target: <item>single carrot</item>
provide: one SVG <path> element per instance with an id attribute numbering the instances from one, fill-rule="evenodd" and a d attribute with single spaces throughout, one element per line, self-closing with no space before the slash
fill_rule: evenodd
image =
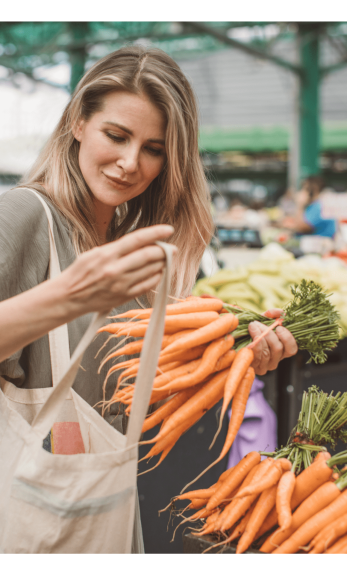
<path id="1" fill-rule="evenodd" d="M 284 530 L 290 527 L 292 519 L 291 506 L 290 504 L 295 485 L 295 474 L 291 471 L 284 472 L 279 480 L 277 489 L 276 500 L 276 508 L 278 516 L 278 521 L 280 528 Z"/>
<path id="2" fill-rule="evenodd" d="M 328 548 L 325 552 L 325 554 L 335 554 L 346 553 L 347 538 L 347 534 L 346 536 L 340 538 L 335 544 Z"/>
<path id="3" fill-rule="evenodd" d="M 256 493 L 260 493 L 274 485 L 277 484 L 281 477 L 284 469 L 286 470 L 291 467 L 291 463 L 285 459 L 281 459 L 277 460 L 273 460 L 273 463 L 266 476 L 262 478 L 258 482 L 255 478 L 252 483 L 242 490 L 238 491 L 237 497 L 244 497 Z"/>
<path id="4" fill-rule="evenodd" d="M 188 509 L 200 509 L 204 507 L 205 507 L 206 503 L 209 500 L 207 499 L 198 498 L 196 499 L 192 499 L 190 504 L 188 505 Z"/>
<path id="5" fill-rule="evenodd" d="M 208 311 L 213 311 L 220 312 L 223 307 L 223 302 L 219 299 L 212 298 L 210 299 L 203 299 L 186 301 L 175 304 L 168 304 L 165 311 L 166 316 L 178 314 L 193 313 Z M 146 319 L 151 316 L 153 310 L 151 307 L 144 310 L 130 310 L 124 313 L 109 317 L 112 319 L 125 318 L 137 318 Z"/>
<path id="6" fill-rule="evenodd" d="M 165 318 L 164 329 L 164 334 L 175 333 L 184 329 L 194 328 L 195 329 L 203 327 L 215 321 L 219 318 L 219 314 L 214 311 L 206 311 L 208 312 L 192 313 L 168 316 Z M 149 318 L 135 322 L 116 322 L 102 328 L 101 331 L 107 331 L 113 333 L 122 334 L 129 329 L 131 329 L 134 325 L 139 327 L 144 326 L 148 327 L 149 323 Z"/>
<path id="7" fill-rule="evenodd" d="M 237 391 L 233 400 L 233 405 L 232 412 L 224 445 L 220 454 L 217 459 L 206 468 L 192 481 L 185 487 L 187 487 L 196 481 L 223 458 L 229 451 L 242 423 L 248 398 L 254 380 L 255 374 L 254 369 L 249 367 Z"/>
<path id="8" fill-rule="evenodd" d="M 162 349 L 161 354 L 162 354 L 164 349 L 169 345 L 173 343 L 182 337 L 196 332 L 196 329 L 185 329 L 173 334 L 164 335 L 163 338 L 163 342 L 165 339 L 165 343 L 162 345 Z"/>
<path id="9" fill-rule="evenodd" d="M 317 513 L 312 513 L 310 518 L 301 525 L 292 535 L 273 551 L 273 554 L 288 553 L 295 553 L 302 547 L 308 544 L 319 531 L 328 523 L 330 523 L 347 512 L 347 491 L 344 491 L 331 503 Z M 334 483 L 328 482 L 327 487 L 334 487 Z"/>
<path id="10" fill-rule="evenodd" d="M 189 362 L 202 356 L 205 350 L 205 346 L 198 346 L 184 352 L 167 355 L 163 357 L 159 357 L 158 363 L 157 374 L 159 376 L 182 364 L 183 373 L 185 371 L 185 367 Z M 128 370 L 122 373 L 118 381 L 118 384 L 127 377 L 133 376 L 137 375 L 140 362 L 139 358 L 138 361 L 128 368 Z M 109 369 L 107 377 L 114 371 L 119 369 L 117 365 Z M 168 382 L 171 380 L 171 376 L 166 377 L 168 378 L 159 381 L 160 385 L 164 385 L 160 381 Z M 176 366 L 168 368 L 168 364 L 172 364 L 176 361 Z M 156 387 L 156 380 L 155 378 L 154 383 L 154 387 Z"/>
<path id="11" fill-rule="evenodd" d="M 215 371 L 220 371 L 230 366 L 234 360 L 236 355 L 236 351 L 234 350 L 228 350 L 224 355 L 220 357 L 216 364 L 215 369 Z"/>
<path id="12" fill-rule="evenodd" d="M 200 366 L 202 360 L 200 358 L 187 362 L 180 362 L 181 365 L 171 370 L 167 370 L 161 375 L 156 376 L 153 383 L 153 390 L 163 391 L 163 387 L 168 384 L 175 379 L 184 375 L 188 375 L 194 373 L 196 369 Z"/>
<path id="13" fill-rule="evenodd" d="M 259 498 L 257 498 L 252 504 L 247 512 L 241 520 L 239 524 L 235 527 L 231 534 L 224 543 L 225 544 L 226 544 L 242 536 L 252 515 L 253 511 L 259 500 Z"/>
<path id="14" fill-rule="evenodd" d="M 196 391 L 195 389 L 191 388 L 190 389 L 181 391 L 177 394 L 170 400 L 160 407 L 145 420 L 143 425 L 142 434 L 151 429 L 157 425 L 162 421 L 169 415 L 173 413 L 191 397 Z"/>
<path id="15" fill-rule="evenodd" d="M 233 473 L 223 483 L 210 499 L 207 505 L 207 509 L 212 509 L 216 507 L 235 489 L 241 484 L 252 468 L 260 462 L 261 458 L 260 453 L 253 451 L 244 456 L 241 460 L 234 468 Z"/>
<path id="16" fill-rule="evenodd" d="M 299 474 L 296 478 L 295 485 L 291 501 L 291 509 L 293 510 L 312 494 L 319 486 L 327 482 L 330 478 L 332 474 L 332 470 L 326 465 L 326 460 L 322 455 L 318 461 L 316 457 L 312 464 Z M 274 527 L 278 523 L 278 518 L 275 506 L 267 518 L 266 518 L 262 527 L 257 535 L 259 537 Z M 326 453 L 326 457 L 330 455 Z"/>
<path id="17" fill-rule="evenodd" d="M 193 328 L 196 329 L 203 327 L 210 324 L 215 321 L 219 318 L 219 314 L 215 311 L 202 311 L 202 312 L 168 316 L 165 319 L 165 332 L 168 333 L 170 332 L 173 333 L 180 331 L 183 329 Z"/>
<path id="18" fill-rule="evenodd" d="M 198 415 L 199 419 L 203 414 L 220 400 L 222 396 L 227 375 L 227 369 L 215 375 L 205 384 L 184 404 L 173 414 L 170 417 L 166 424 L 155 438 L 141 443 L 152 443 L 158 441 L 184 423 Z"/>
<path id="19" fill-rule="evenodd" d="M 264 466 L 267 467 L 268 463 L 261 462 L 252 467 L 249 472 L 244 479 L 240 487 L 236 488 L 236 492 L 241 489 L 248 485 L 253 479 L 256 475 L 260 473 L 260 476 L 263 472 Z M 227 505 L 219 517 L 217 521 L 215 526 L 216 530 L 220 530 L 225 520 L 227 520 L 229 513 L 232 512 L 237 500 L 235 498 Z"/>
<path id="20" fill-rule="evenodd" d="M 174 497 L 172 500 L 173 501 L 183 500 L 188 499 L 192 500 L 193 499 L 198 499 L 209 500 L 210 496 L 214 493 L 216 488 L 216 483 L 215 486 L 211 486 L 210 488 L 203 489 L 191 491 Z"/>
<path id="21" fill-rule="evenodd" d="M 243 498 L 239 498 L 235 497 L 228 508 L 228 505 L 225 510 L 225 515 L 222 520 L 220 524 L 220 530 L 223 532 L 233 527 L 233 526 L 248 510 L 252 504 L 258 497 L 258 492 L 249 496 Z M 252 469 L 249 475 L 253 474 L 252 475 L 251 482 L 257 475 L 260 480 L 262 476 L 267 473 L 267 469 L 269 464 L 265 464 L 265 459 L 262 466 L 262 463 Z M 244 485 L 240 488 L 243 489 L 248 485 Z M 239 494 L 237 492 L 236 496 Z"/>
<path id="22" fill-rule="evenodd" d="M 195 370 L 187 375 L 183 375 L 175 378 L 165 385 L 161 387 L 162 390 L 169 388 L 173 393 L 200 383 L 215 371 L 215 367 L 218 359 L 232 347 L 234 343 L 234 339 L 230 334 L 213 342 L 206 348 L 202 356 L 201 362 Z"/>
<path id="23" fill-rule="evenodd" d="M 216 532 L 221 531 L 221 527 L 225 520 L 227 520 L 228 515 L 232 512 L 236 500 L 234 498 L 226 504 L 224 508 L 219 515 L 214 525 L 214 531 Z M 245 485 L 252 480 L 252 478 L 261 464 L 257 464 L 253 469 L 251 469 L 248 475 L 244 480 L 241 486 Z M 237 493 L 238 487 L 233 494 Z"/>
<path id="24" fill-rule="evenodd" d="M 325 526 L 315 537 L 311 542 L 310 547 L 312 547 L 310 553 L 315 554 L 322 553 L 327 550 L 328 547 L 333 545 L 339 538 L 347 534 L 347 516 L 345 515 L 338 518 L 330 524 Z"/>
<path id="25" fill-rule="evenodd" d="M 105 357 L 105 362 L 116 357 L 124 355 L 134 355 L 140 353 L 142 349 L 143 345 L 143 339 L 131 342 L 111 353 Z"/>
<path id="26" fill-rule="evenodd" d="M 165 353 L 169 353 L 194 346 L 201 345 L 210 342 L 231 332 L 238 326 L 238 318 L 232 314 L 225 314 L 209 324 L 194 331 L 194 333 L 184 336 L 177 341 L 169 345 L 164 349 Z"/>
<path id="27" fill-rule="evenodd" d="M 219 427 L 218 428 L 212 444 L 213 445 L 221 429 L 223 419 L 229 404 L 246 374 L 247 371 L 254 359 L 254 352 L 246 347 L 238 351 L 230 369 L 225 387 L 224 396 L 220 417 Z"/>
<path id="28" fill-rule="evenodd" d="M 163 377 L 165 373 L 179 368 L 180 367 L 184 368 L 187 364 L 184 362 L 175 360 L 176 361 L 165 364 L 156 369 L 159 375 L 156 378 Z M 118 383 L 117 388 L 123 380 L 127 378 L 133 377 L 137 376 L 139 364 L 135 364 L 124 370 L 121 374 L 118 379 Z M 108 378 L 114 371 L 118 371 L 117 365 L 110 368 L 106 377 Z"/>
<path id="29" fill-rule="evenodd" d="M 254 540 L 258 531 L 263 522 L 275 503 L 277 490 L 277 484 L 276 484 L 262 492 L 256 505 L 237 546 L 236 554 L 240 554 L 247 550 Z"/>

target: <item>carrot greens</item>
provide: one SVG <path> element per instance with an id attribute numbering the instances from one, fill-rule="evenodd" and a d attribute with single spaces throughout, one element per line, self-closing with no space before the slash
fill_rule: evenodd
<path id="1" fill-rule="evenodd" d="M 299 349 L 306 350 L 310 353 L 310 361 L 317 363 L 324 363 L 327 358 L 326 351 L 335 348 L 339 339 L 339 315 L 328 298 L 331 294 L 327 294 L 319 285 L 312 281 L 302 280 L 300 284 L 291 287 L 293 298 L 284 309 L 281 324 L 289 330 L 296 340 Z M 237 350 L 248 345 L 252 342 L 248 330 L 248 325 L 255 320 L 269 326 L 273 325 L 277 320 L 268 318 L 250 310 L 243 310 L 225 303 L 224 308 L 236 315 L 239 321 L 237 329 L 233 331 L 233 337 L 237 340 L 235 348 Z"/>

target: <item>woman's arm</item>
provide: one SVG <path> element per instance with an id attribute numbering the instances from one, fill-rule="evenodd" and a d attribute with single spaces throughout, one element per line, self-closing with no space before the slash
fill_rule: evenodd
<path id="1" fill-rule="evenodd" d="M 173 232 L 173 227 L 165 225 L 158 225 L 135 231 L 112 243 L 91 250 L 83 254 L 56 279 L 44 281 L 37 286 L 11 298 L 0 302 L 0 362 L 60 325 L 67 323 L 80 316 L 92 312 L 106 312 L 158 286 L 165 263 L 164 251 L 158 246 L 154 245 L 156 241 L 169 239 Z"/>

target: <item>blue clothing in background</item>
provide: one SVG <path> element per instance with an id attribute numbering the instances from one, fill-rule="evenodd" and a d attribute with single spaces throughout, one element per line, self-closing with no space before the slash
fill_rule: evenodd
<path id="1" fill-rule="evenodd" d="M 313 227 L 312 235 L 318 235 L 333 238 L 336 232 L 336 221 L 332 219 L 323 219 L 321 215 L 321 205 L 319 201 L 316 201 L 311 204 L 305 209 L 304 214 L 304 218 L 307 223 Z"/>

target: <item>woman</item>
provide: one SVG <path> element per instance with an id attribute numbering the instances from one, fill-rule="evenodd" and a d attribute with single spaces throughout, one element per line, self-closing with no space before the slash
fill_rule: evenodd
<path id="1" fill-rule="evenodd" d="M 69 268 L 78 255 L 94 248 L 94 260 L 86 261 L 85 269 L 110 276 L 110 272 L 102 266 L 102 245 L 118 239 L 131 231 L 159 224 L 169 224 L 175 229 L 169 240 L 178 247 L 179 257 L 174 258 L 171 291 L 172 296 L 188 296 L 193 286 L 201 257 L 213 231 L 208 189 L 198 151 L 198 118 L 194 95 L 188 82 L 175 62 L 162 51 L 137 47 L 126 47 L 109 55 L 90 68 L 78 85 L 56 129 L 21 186 L 2 195 L 0 199 L 0 300 L 5 300 L 38 286 L 47 279 L 49 260 L 49 245 L 46 216 L 40 202 L 27 188 L 32 188 L 42 195 L 53 213 L 54 231 L 61 268 L 70 274 L 72 284 L 78 269 Z M 18 386 L 29 388 L 52 386 L 48 336 L 35 340 L 23 338 L 22 347 L 0 364 L 0 375 Z M 102 384 L 108 368 L 107 364 L 98 375 L 99 358 L 94 359 L 103 342 L 101 338 L 95 340 L 86 353 L 74 384 L 74 390 L 93 406 L 102 399 Z M 271 333 L 255 349 L 256 357 L 254 365 L 259 374 L 275 368 L 280 360 L 296 352 L 295 341 L 287 330 L 278 328 L 277 334 Z M 68 323 L 70 354 L 74 351 L 90 320 L 89 314 L 78 317 L 73 309 L 63 317 Z M 117 305 L 117 313 L 133 307 L 148 306 L 154 295 L 150 293 L 139 303 L 133 299 L 123 306 L 125 299 L 107 298 L 107 304 Z M 160 257 L 157 251 L 152 257 L 154 281 L 161 270 Z M 77 290 L 75 302 L 81 313 L 84 293 Z M 256 337 L 263 327 L 256 324 L 250 328 L 252 337 Z M 107 420 L 117 427 L 116 411 L 111 411 Z M 113 393 L 115 378 L 107 390 L 106 400 Z M 144 289 L 132 292 L 132 297 L 153 286 L 142 284 Z M 157 232 L 168 239 L 171 228 Z M 104 353 L 114 345 L 110 341 Z M 85 309 L 96 310 L 95 304 Z M 45 322 L 45 329 L 50 329 L 49 322 Z M 84 281 L 81 267 L 81 286 Z"/>

